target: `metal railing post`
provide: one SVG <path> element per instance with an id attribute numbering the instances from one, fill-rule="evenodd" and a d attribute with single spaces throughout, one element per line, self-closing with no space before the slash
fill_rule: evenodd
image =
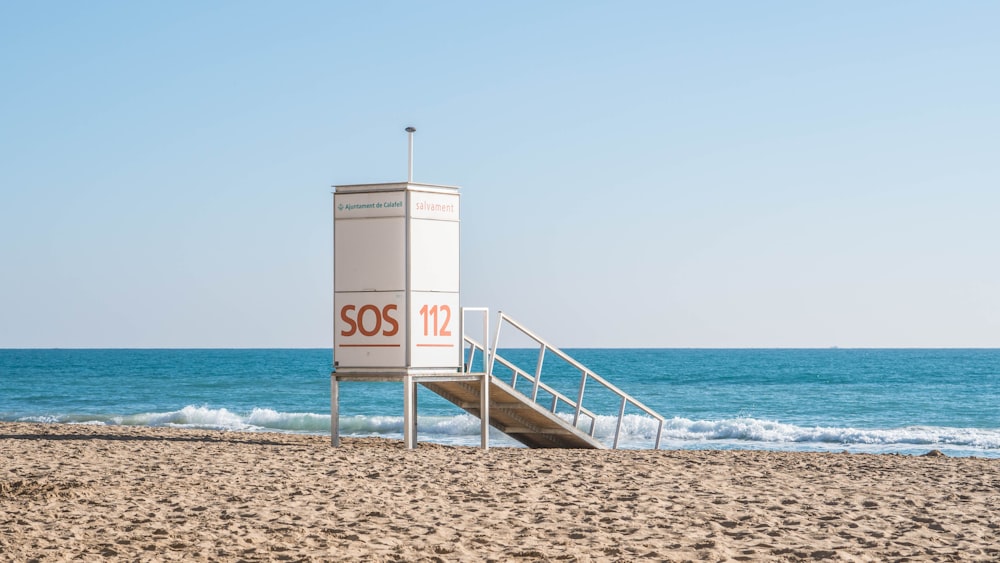
<path id="1" fill-rule="evenodd" d="M 492 365 L 491 354 L 489 348 L 489 335 L 488 331 L 489 319 L 489 314 L 488 309 L 483 309 L 483 344 L 484 348 L 483 352 L 484 372 L 482 378 L 480 404 L 481 432 L 481 448 L 485 450 L 489 448 L 490 395 L 491 373 Z"/>
<path id="2" fill-rule="evenodd" d="M 488 373 L 492 374 L 496 355 L 498 349 L 501 329 L 505 316 L 502 311 L 498 311 L 497 327 L 495 332 L 493 345 L 489 360 L 489 364 L 485 371 Z M 488 346 L 488 343 L 484 343 L 484 346 Z"/>
<path id="3" fill-rule="evenodd" d="M 480 347 L 476 342 L 468 338 L 464 333 L 465 321 L 465 315 L 467 311 L 481 312 L 483 316 L 482 337 L 483 371 L 480 383 L 480 399 L 479 410 L 481 422 L 481 449 L 489 449 L 490 391 L 492 364 L 492 356 L 489 346 L 489 309 L 481 307 L 462 307 L 461 312 L 461 319 L 463 334 L 463 340 L 470 342 L 470 351 L 468 363 L 465 367 L 466 374 L 472 372 L 476 348 Z"/>
<path id="4" fill-rule="evenodd" d="M 622 399 L 619 411 L 615 434 L 614 437 L 613 448 L 617 450 L 619 442 L 622 425 L 627 402 L 627 398 L 623 396 Z"/>
<path id="5" fill-rule="evenodd" d="M 534 403 L 541 406 L 538 401 L 538 390 L 543 390 L 552 395 L 551 412 L 555 415 L 561 400 L 574 409 L 573 425 L 576 429 L 580 423 L 581 414 L 590 417 L 589 436 L 593 438 L 596 431 L 597 415 L 583 406 L 588 378 L 591 379 L 621 398 L 612 448 L 619 446 L 626 408 L 629 402 L 658 423 L 655 446 L 658 450 L 661 442 L 665 418 L 590 370 L 561 350 L 548 344 L 548 342 L 500 311 L 492 349 L 485 349 L 491 374 L 496 361 L 511 370 L 511 387 L 520 394 L 516 387 L 519 377 L 532 379 L 532 375 L 499 354 L 499 345 L 501 328 L 505 322 L 515 328 L 540 346 L 530 399 Z M 546 351 L 551 351 L 568 364 L 581 372 L 580 386 L 575 402 L 551 386 L 540 381 Z"/>
<path id="6" fill-rule="evenodd" d="M 541 346 L 539 353 L 534 379 L 531 399 L 533 402 L 537 402 L 537 397 L 545 352 L 547 347 L 544 343 L 538 342 Z"/>
<path id="7" fill-rule="evenodd" d="M 587 379 L 587 370 L 581 370 L 582 375 L 579 389 L 573 423 L 574 427 L 578 425 L 580 414 L 582 409 L 585 387 Z"/>

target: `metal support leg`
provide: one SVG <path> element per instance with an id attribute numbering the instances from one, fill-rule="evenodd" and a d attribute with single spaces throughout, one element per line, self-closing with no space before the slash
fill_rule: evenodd
<path id="1" fill-rule="evenodd" d="M 336 375 L 331 374 L 331 445 L 338 448 L 340 444 L 339 431 L 339 383 Z"/>
<path id="2" fill-rule="evenodd" d="M 404 418 L 403 422 L 404 444 L 407 449 L 413 449 L 417 446 L 416 431 L 416 395 L 415 384 L 412 376 L 406 376 L 403 378 L 404 392 Z"/>
<path id="3" fill-rule="evenodd" d="M 490 401 L 489 397 L 490 383 L 490 374 L 484 373 L 482 378 L 481 389 L 481 403 L 480 407 L 481 427 L 481 448 L 485 450 L 489 448 L 489 424 L 490 416 L 489 409 Z"/>

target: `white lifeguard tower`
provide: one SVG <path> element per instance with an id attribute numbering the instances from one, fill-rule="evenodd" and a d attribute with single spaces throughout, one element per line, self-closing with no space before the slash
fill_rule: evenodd
<path id="1" fill-rule="evenodd" d="M 334 446 L 339 445 L 339 410 L 340 382 L 398 381 L 403 383 L 404 440 L 408 449 L 417 446 L 417 386 L 421 384 L 481 419 L 481 447 L 487 448 L 490 425 L 531 447 L 602 448 L 603 444 L 594 437 L 597 415 L 582 406 L 586 381 L 595 381 L 623 397 L 615 439 L 616 447 L 626 406 L 629 402 L 659 420 L 662 429 L 662 418 L 500 312 L 494 345 L 489 347 L 489 312 L 483 308 L 460 308 L 460 200 L 458 187 L 412 182 L 413 127 L 405 128 L 409 136 L 409 169 L 407 182 L 335 186 L 333 215 L 334 229 L 334 369 L 331 375 L 331 439 Z M 541 345 L 536 374 L 528 374 L 496 354 L 500 329 L 507 323 Z M 542 358 L 548 350 L 582 369 L 581 385 L 575 401 L 541 382 Z M 465 335 L 465 312 L 483 313 L 482 343 Z M 512 370 L 513 380 L 508 384 L 491 375 L 496 362 Z M 533 383 L 530 397 L 516 390 L 518 377 Z M 573 424 L 557 414 L 558 407 L 567 405 L 573 409 Z M 475 352 L 481 352 L 483 372 L 471 373 Z M 591 421 L 589 433 L 576 428 L 582 417 Z M 553 397 L 550 408 L 539 405 L 540 395 Z"/>

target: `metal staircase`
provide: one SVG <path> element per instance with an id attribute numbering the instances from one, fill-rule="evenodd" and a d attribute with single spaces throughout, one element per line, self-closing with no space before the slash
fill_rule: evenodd
<path id="1" fill-rule="evenodd" d="M 658 422 L 657 431 L 651 447 L 659 448 L 664 424 L 663 417 L 538 336 L 500 311 L 493 346 L 488 348 L 484 343 L 488 341 L 488 311 L 481 308 L 463 308 L 463 328 L 465 312 L 480 312 L 484 314 L 483 343 L 478 342 L 466 334 L 462 335 L 469 351 L 465 363 L 465 373 L 481 377 L 442 381 L 421 381 L 422 385 L 480 419 L 486 409 L 490 425 L 514 439 L 532 448 L 580 448 L 601 449 L 610 447 L 595 436 L 598 413 L 585 407 L 587 385 L 599 387 L 619 398 L 615 431 L 610 446 L 616 449 L 619 445 L 626 408 L 630 406 Z M 539 348 L 535 372 L 529 373 L 498 353 L 501 331 L 506 327 L 535 342 Z M 580 373 L 580 382 L 573 398 L 542 381 L 542 366 L 547 353 L 555 355 Z M 510 382 L 499 379 L 494 370 L 499 366 L 509 371 Z M 530 395 L 517 390 L 519 380 L 525 380 L 532 386 Z M 485 373 L 471 373 L 478 353 Z M 483 395 L 483 382 L 488 380 L 485 401 Z M 483 446 L 488 444 L 484 433 Z M 541 398 L 550 399 L 542 405 Z"/>
<path id="2" fill-rule="evenodd" d="M 531 448 L 561 448 L 602 449 L 605 445 L 534 403 L 524 395 L 495 378 L 491 378 L 490 386 L 489 424 L 514 439 Z M 455 381 L 446 382 L 422 383 L 425 387 L 477 417 L 482 418 L 480 403 L 481 381 Z"/>

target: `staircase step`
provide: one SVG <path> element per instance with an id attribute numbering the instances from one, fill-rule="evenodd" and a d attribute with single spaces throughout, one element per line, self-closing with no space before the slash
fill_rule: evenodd
<path id="1" fill-rule="evenodd" d="M 576 428 L 557 415 L 543 408 L 496 377 L 490 377 L 490 425 L 529 447 L 546 448 L 564 448 L 605 449 L 604 445 L 584 432 Z M 448 381 L 444 382 L 422 382 L 422 385 L 472 414 L 479 416 L 481 381 Z"/>

